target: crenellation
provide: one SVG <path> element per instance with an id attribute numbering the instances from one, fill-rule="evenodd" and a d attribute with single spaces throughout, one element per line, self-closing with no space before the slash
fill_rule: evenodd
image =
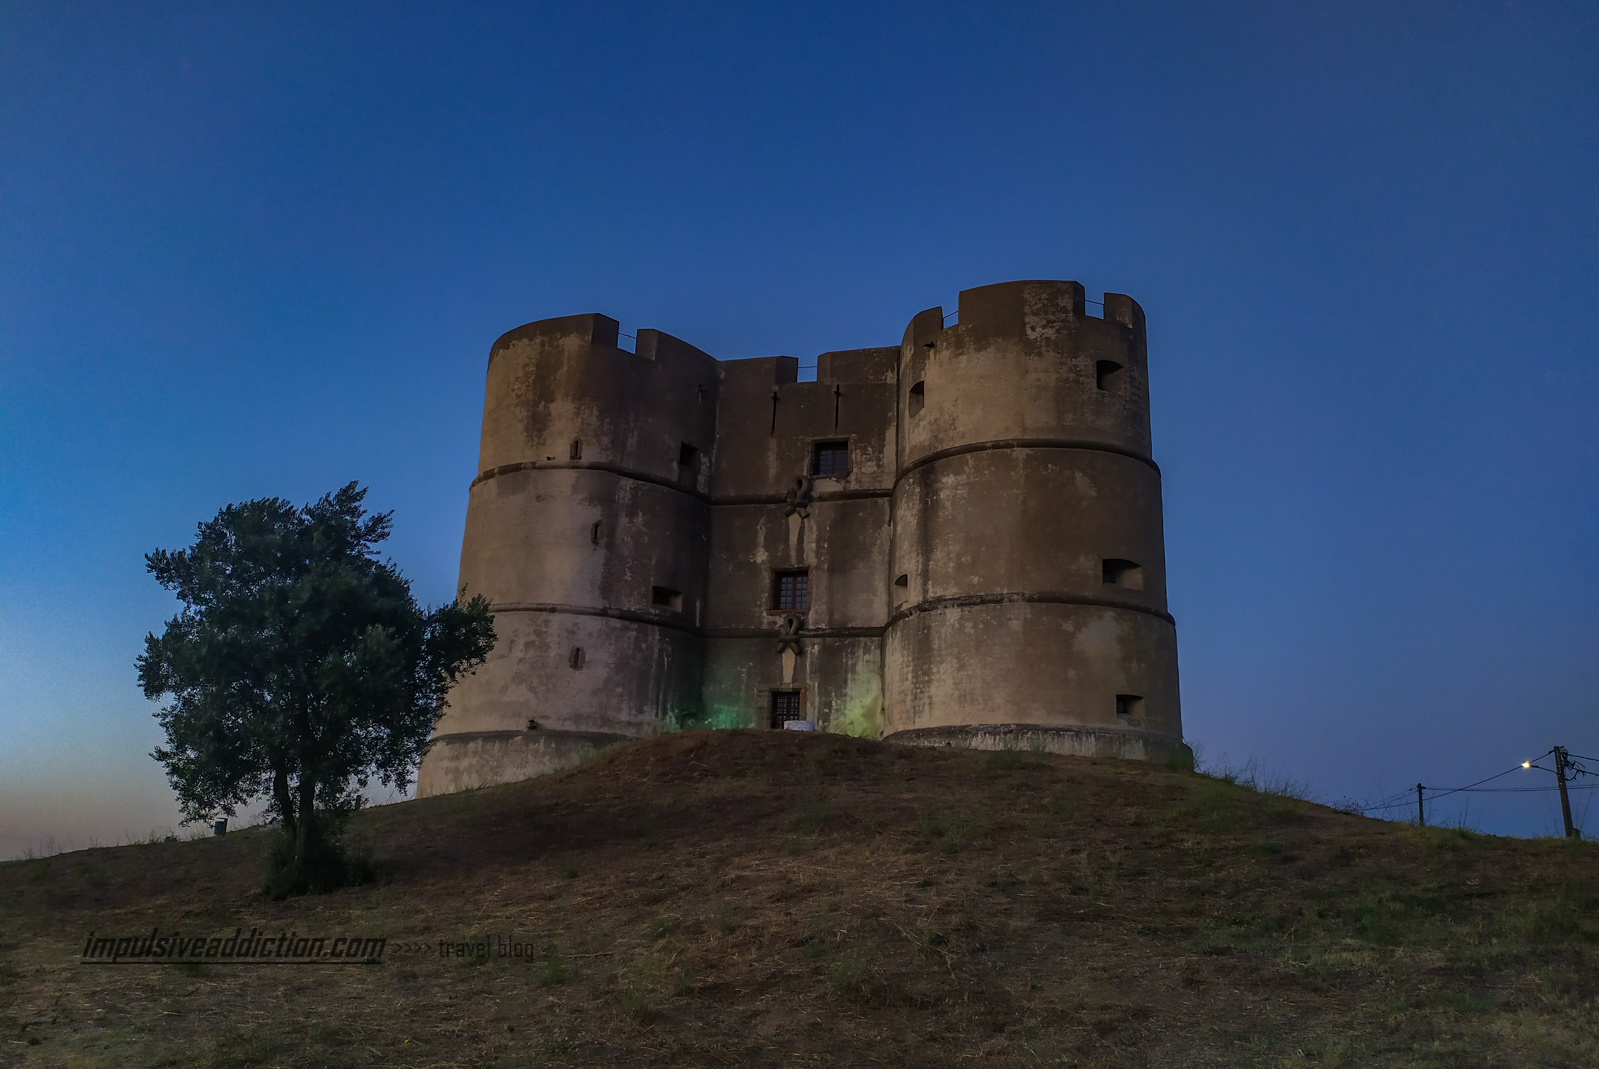
<path id="1" fill-rule="evenodd" d="M 1104 318 L 1108 321 L 1117 322 L 1130 329 L 1140 345 L 1145 334 L 1145 323 L 1143 310 L 1134 299 L 1126 295 L 1107 292 L 1104 296 Z"/>
<path id="2" fill-rule="evenodd" d="M 656 329 L 641 328 L 636 334 L 635 356 L 652 361 L 683 361 L 694 365 L 696 371 L 713 373 L 716 362 L 714 358 L 688 343 Z"/>
<path id="3" fill-rule="evenodd" d="M 896 347 L 876 347 L 872 348 L 822 353 L 818 357 L 818 381 L 833 384 L 891 384 L 896 380 L 900 349 Z"/>
<path id="4" fill-rule="evenodd" d="M 421 794 L 523 777 L 568 764 L 604 740 L 690 727 L 762 727 L 797 710 L 826 730 L 929 745 L 1028 746 L 1120 756 L 1159 757 L 1182 751 L 1174 624 L 1167 610 L 1159 473 L 1150 456 L 1143 310 L 1128 296 L 1106 293 L 1101 316 L 1090 315 L 1079 283 L 1023 280 L 962 291 L 957 317 L 933 307 L 913 316 L 899 345 L 821 353 L 815 382 L 799 382 L 795 357 L 723 361 L 659 330 L 639 329 L 633 354 L 618 348 L 619 323 L 598 313 L 536 322 L 506 333 L 491 347 L 479 474 L 470 488 L 460 585 L 491 598 L 501 639 L 489 662 L 456 689 L 418 781 Z"/>

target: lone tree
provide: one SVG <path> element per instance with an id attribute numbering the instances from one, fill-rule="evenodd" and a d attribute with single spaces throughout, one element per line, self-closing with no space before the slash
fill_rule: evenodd
<path id="1" fill-rule="evenodd" d="M 351 878 L 337 841 L 342 822 L 372 778 L 403 790 L 422 756 L 451 686 L 483 661 L 496 640 L 487 603 L 480 595 L 424 612 L 411 595 L 409 583 L 390 562 L 377 560 L 372 548 L 390 535 L 392 513 L 367 515 L 361 505 L 366 492 L 353 483 L 300 509 L 277 497 L 227 506 L 200 527 L 193 547 L 147 554 L 147 567 L 185 606 L 160 636 L 149 634 L 137 669 L 147 699 L 171 698 L 158 715 L 168 743 L 154 751 L 177 793 L 186 823 L 235 813 L 237 807 L 263 795 L 285 833 L 274 854 L 269 889 L 278 894 L 327 889 Z"/>

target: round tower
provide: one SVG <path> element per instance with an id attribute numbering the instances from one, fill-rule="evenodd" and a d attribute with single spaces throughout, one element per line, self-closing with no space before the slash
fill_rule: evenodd
<path id="1" fill-rule="evenodd" d="M 1167 612 L 1159 471 L 1151 457 L 1143 310 L 1128 296 L 1106 293 L 1102 318 L 1087 315 L 1084 289 L 1076 282 L 1026 280 L 962 291 L 957 323 L 945 328 L 941 308 L 916 315 L 903 337 L 899 363 L 898 469 L 892 497 L 891 608 L 884 639 L 885 735 L 896 741 L 1160 759 L 1183 753 L 1174 622 Z"/>
<path id="2" fill-rule="evenodd" d="M 647 735 L 698 710 L 702 668 L 702 623 L 708 556 L 709 467 L 714 441 L 717 377 L 714 358 L 660 331 L 640 330 L 633 353 L 619 347 L 618 323 L 600 314 L 535 321 L 496 340 L 490 352 L 478 474 L 471 484 L 459 576 L 461 592 L 490 600 L 498 639 L 488 661 L 453 691 L 417 780 L 419 796 L 515 780 L 573 763 L 595 744 L 618 737 Z"/>

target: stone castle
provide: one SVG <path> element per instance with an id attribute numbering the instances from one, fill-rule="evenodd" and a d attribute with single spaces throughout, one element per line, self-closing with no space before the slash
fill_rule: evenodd
<path id="1" fill-rule="evenodd" d="M 488 662 L 456 688 L 418 776 L 421 795 L 519 779 L 570 764 L 603 742 L 689 727 L 805 727 L 901 742 L 1164 759 L 1182 751 L 1174 619 L 1167 613 L 1160 476 L 1151 454 L 1144 313 L 1131 297 L 1107 293 L 1096 317 L 1076 281 L 1019 281 L 962 291 L 957 316 L 933 307 L 914 316 L 898 345 L 821 354 L 814 382 L 800 382 L 794 357 L 721 361 L 659 330 L 640 329 L 629 352 L 617 322 L 598 313 L 544 320 L 505 333 L 490 350 L 478 477 L 471 484 L 460 572 L 460 588 L 491 600 L 499 641 Z"/>

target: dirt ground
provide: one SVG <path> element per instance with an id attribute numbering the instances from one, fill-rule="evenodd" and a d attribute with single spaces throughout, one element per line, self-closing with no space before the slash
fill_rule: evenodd
<path id="1" fill-rule="evenodd" d="M 1599 1066 L 1599 850 L 1590 844 L 1505 839 L 1373 821 L 1189 772 L 1108 760 L 918 749 L 802 732 L 688 732 L 620 746 L 578 768 L 535 781 L 373 809 L 356 819 L 350 836 L 380 874 L 367 886 L 274 904 L 259 892 L 268 832 L 82 851 L 0 865 L 0 1064 L 28 1066 L 1103 1066 Z M 137 934 L 152 930 L 227 936 L 236 930 L 386 938 L 380 963 L 346 965 L 80 964 L 88 935 Z"/>

